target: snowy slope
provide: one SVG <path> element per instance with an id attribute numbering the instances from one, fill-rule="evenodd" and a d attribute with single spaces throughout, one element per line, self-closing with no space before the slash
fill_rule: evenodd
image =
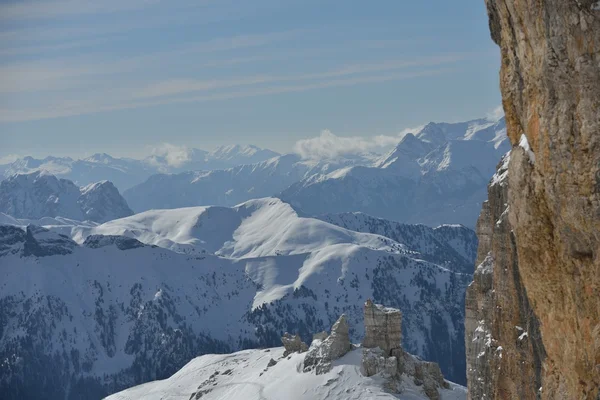
<path id="1" fill-rule="evenodd" d="M 476 259 L 478 239 L 474 231 L 463 226 L 457 225 L 444 225 L 434 228 L 419 224 L 405 224 L 378 218 L 361 213 L 345 213 L 341 214 L 329 214 L 317 217 L 322 220 L 353 231 L 371 233 L 381 235 L 404 244 L 412 250 L 419 252 L 424 260 L 436 263 L 446 263 L 459 272 L 473 273 L 474 264 L 472 260 Z"/>
<path id="2" fill-rule="evenodd" d="M 74 227 L 72 237 L 81 244 L 89 235 L 120 235 L 134 238 L 142 242 L 186 253 L 207 253 L 233 258 L 263 257 L 281 255 L 302 254 L 323 249 L 329 246 L 340 244 L 352 244 L 387 251 L 400 250 L 404 248 L 400 243 L 378 235 L 364 234 L 341 228 L 317 219 L 300 217 L 296 211 L 289 205 L 276 198 L 263 198 L 249 201 L 232 208 L 214 206 L 161 210 L 152 210 L 92 227 Z"/>
<path id="3" fill-rule="evenodd" d="M 107 400 L 132 400 L 136 399 L 163 400 L 190 398 L 195 393 L 203 393 L 201 399 L 206 400 L 352 400 L 388 399 L 413 400 L 427 400 L 422 387 L 415 385 L 411 379 L 404 379 L 402 383 L 402 392 L 398 395 L 389 394 L 383 389 L 382 377 L 367 378 L 360 373 L 361 349 L 354 350 L 335 362 L 331 372 L 321 375 L 301 372 L 304 355 L 295 353 L 289 357 L 283 358 L 283 347 L 263 350 L 249 350 L 227 355 L 207 355 L 196 358 L 168 379 L 149 383 L 120 392 L 107 398 Z M 466 398 L 466 388 L 452 384 L 451 389 L 440 390 L 440 400 L 462 400 Z M 278 361 L 275 365 L 267 367 L 271 359 Z"/>
<path id="4" fill-rule="evenodd" d="M 198 354 L 228 352 L 250 347 L 276 347 L 283 331 L 297 332 L 308 341 L 313 333 L 329 328 L 342 312 L 348 314 L 353 339 L 362 338 L 362 305 L 367 298 L 403 309 L 403 346 L 409 351 L 439 363 L 447 378 L 464 383 L 464 293 L 472 275 L 461 273 L 465 265 L 445 246 L 425 246 L 427 253 L 381 235 L 353 231 L 319 220 L 301 217 L 288 205 L 274 198 L 250 201 L 234 208 L 212 207 L 148 212 L 97 226 L 76 226 L 76 222 L 58 219 L 44 219 L 48 229 L 21 226 L 26 222 L 3 217 L 9 224 L 0 227 L 0 359 L 7 360 L 0 372 L 0 391 L 7 393 L 50 393 L 49 398 L 63 398 L 66 389 L 76 398 L 94 398 L 144 382 L 168 377 Z M 144 245 L 135 238 L 166 248 Z M 78 233 L 78 244 L 68 237 Z"/>
<path id="5" fill-rule="evenodd" d="M 62 217 L 77 220 L 87 220 L 99 222 L 103 222 L 133 214 L 126 202 L 112 183 L 107 181 L 102 181 L 80 188 L 70 181 L 65 179 L 59 179 L 48 173 L 43 171 L 26 174 L 14 175 L 0 183 L 0 212 L 19 218 L 26 218 L 37 219 L 45 217 Z"/>

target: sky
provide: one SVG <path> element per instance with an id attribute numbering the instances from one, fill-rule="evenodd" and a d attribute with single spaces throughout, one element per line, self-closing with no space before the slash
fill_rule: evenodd
<path id="1" fill-rule="evenodd" d="M 48 155 L 82 157 L 101 151 L 117 156 L 141 157 L 156 145 L 167 144 L 211 149 L 220 144 L 253 144 L 286 153 L 311 140 L 320 140 L 323 144 L 346 137 L 374 142 L 396 138 L 399 133 L 431 121 L 461 121 L 485 116 L 501 104 L 498 81 L 499 50 L 489 37 L 484 0 L 379 0 L 375 1 L 341 0 L 102 0 L 1 0 L 0 5 L 0 161 L 24 155 L 40 157 Z"/>

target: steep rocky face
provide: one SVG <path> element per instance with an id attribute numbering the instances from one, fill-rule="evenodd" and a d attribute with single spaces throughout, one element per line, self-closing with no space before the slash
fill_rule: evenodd
<path id="1" fill-rule="evenodd" d="M 539 323 L 529 303 L 526 291 L 521 281 L 514 235 L 508 217 L 508 166 L 510 158 L 507 154 L 500 164 L 498 171 L 494 176 L 488 190 L 489 200 L 485 202 L 478 223 L 477 231 L 480 242 L 474 281 L 467 290 L 465 323 L 467 364 L 467 375 L 470 399 L 536 399 L 541 384 L 541 363 L 546 355 L 540 338 Z"/>
<path id="2" fill-rule="evenodd" d="M 600 384 L 600 102 L 600 6 L 595 0 L 547 0 L 543 2 L 528 0 L 487 0 L 492 38 L 500 46 L 502 55 L 501 84 L 508 136 L 514 146 L 507 167 L 507 186 L 504 191 L 490 188 L 490 201 L 484 208 L 480 222 L 480 260 L 488 256 L 467 296 L 467 336 L 470 398 L 487 398 L 598 399 Z M 487 349 L 478 350 L 480 333 L 490 337 L 490 346 L 503 356 L 480 370 L 484 384 L 476 383 L 471 369 L 481 367 L 475 357 L 490 358 Z M 506 352 L 520 350 L 513 337 L 519 333 L 520 342 L 529 342 L 516 359 L 510 359 Z M 501 216 L 505 202 L 508 206 L 504 218 L 494 219 Z"/>

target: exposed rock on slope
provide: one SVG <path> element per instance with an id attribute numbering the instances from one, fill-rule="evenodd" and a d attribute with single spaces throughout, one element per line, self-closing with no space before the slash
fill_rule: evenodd
<path id="1" fill-rule="evenodd" d="M 600 11 L 595 0 L 566 0 L 527 1 L 487 0 L 492 38 L 500 46 L 502 56 L 501 83 L 508 135 L 514 147 L 508 164 L 507 193 L 490 189 L 490 201 L 484 209 L 480 223 L 480 261 L 484 261 L 469 294 L 467 311 L 475 318 L 484 309 L 503 310 L 484 319 L 481 328 L 471 316 L 467 323 L 467 346 L 476 346 L 469 350 L 469 384 L 472 398 L 505 399 L 509 398 L 534 399 L 597 399 L 600 386 L 600 137 Z M 514 360 L 503 354 L 499 369 L 482 370 L 485 385 L 476 383 L 470 369 L 480 367 L 473 358 L 481 345 L 476 335 L 485 332 L 490 338 L 491 345 L 498 349 L 522 352 Z M 481 260 L 485 249 L 490 252 L 488 260 Z M 523 349 L 517 346 L 515 338 L 524 344 Z M 518 388 L 525 376 L 528 383 Z"/>
<path id="2" fill-rule="evenodd" d="M 80 188 L 70 181 L 65 179 L 59 179 L 47 172 L 35 172 L 27 175 L 15 175 L 0 183 L 0 211 L 17 218 L 24 218 L 63 217 L 78 220 L 88 220 L 98 222 L 103 222 L 132 215 L 133 211 L 128 206 L 126 202 L 112 183 L 107 181 L 102 181 Z"/>
<path id="3" fill-rule="evenodd" d="M 304 372 L 315 370 L 317 375 L 323 374 L 329 372 L 332 367 L 332 362 L 340 358 L 352 349 L 352 345 L 350 341 L 348 322 L 346 316 L 342 315 L 331 328 L 331 334 L 322 340 L 314 339 L 306 355 L 304 362 Z"/>

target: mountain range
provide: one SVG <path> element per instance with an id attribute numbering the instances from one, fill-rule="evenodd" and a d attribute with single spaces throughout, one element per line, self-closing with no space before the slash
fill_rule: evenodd
<path id="1" fill-rule="evenodd" d="M 86 185 L 102 180 L 109 180 L 122 191 L 142 182 L 152 175 L 159 173 L 174 173 L 191 170 L 205 170 L 222 169 L 244 164 L 250 164 L 266 160 L 280 154 L 273 151 L 250 145 L 242 145 L 220 146 L 209 152 L 205 150 L 171 146 L 167 145 L 154 150 L 153 154 L 141 160 L 129 158 L 116 158 L 104 153 L 98 153 L 86 158 L 76 160 L 69 157 L 47 157 L 43 159 L 36 159 L 29 156 L 18 159 L 9 164 L 0 165 L 0 176 L 8 178 L 16 174 L 26 174 L 34 172 L 44 171 L 72 181 L 79 185 Z"/>
<path id="2" fill-rule="evenodd" d="M 0 375 L 0 392 L 27 398 L 43 393 L 50 398 L 96 398 L 145 381 L 167 378 L 198 354 L 230 352 L 246 348 L 278 346 L 283 331 L 297 332 L 306 340 L 328 327 L 344 312 L 355 327 L 349 332 L 353 338 L 361 337 L 362 304 L 368 297 L 403 309 L 403 340 L 406 350 L 438 362 L 448 379 L 464 383 L 464 294 L 472 275 L 472 249 L 476 240 L 473 232 L 461 226 L 448 226 L 436 228 L 389 225 L 400 241 L 403 232 L 410 236 L 409 245 L 368 230 L 384 232 L 387 228 L 360 214 L 354 215 L 363 232 L 343 228 L 347 217 L 329 216 L 337 225 L 304 216 L 276 197 L 248 201 L 236 207 L 203 207 L 150 211 L 99 225 L 55 218 L 32 221 L 3 216 L 0 220 L 0 268 L 3 278 L 0 287 L 0 359 L 4 360 Z"/>
<path id="3" fill-rule="evenodd" d="M 348 212 L 359 211 L 382 218 L 410 223 L 421 223 L 433 226 L 451 223 L 459 223 L 473 228 L 485 196 L 487 183 L 502 155 L 510 149 L 505 133 L 505 122 L 503 118 L 497 121 L 483 119 L 453 124 L 441 124 L 431 123 L 415 134 L 407 134 L 391 152 L 377 160 L 373 166 L 356 166 L 343 168 L 327 174 L 318 174 L 297 182 L 278 194 L 280 198 L 312 215 L 317 215 L 335 212 Z"/>
<path id="4" fill-rule="evenodd" d="M 138 212 L 153 209 L 206 205 L 220 205 L 231 206 L 256 197 L 277 196 L 308 214 L 315 216 L 328 213 L 360 211 L 385 219 L 436 226 L 442 224 L 459 223 L 473 228 L 486 192 L 487 182 L 500 158 L 510 148 L 505 135 L 505 120 L 480 119 L 462 123 L 430 123 L 414 134 L 408 133 L 392 151 L 378 158 L 358 157 L 334 161 L 307 160 L 293 154 L 283 155 L 255 164 L 239 166 L 223 170 L 161 174 L 150 177 L 147 181 L 127 190 L 123 194 L 132 208 Z"/>
<path id="5" fill-rule="evenodd" d="M 128 204 L 135 212 L 159 209 L 213 205 L 232 206 L 254 198 L 277 196 L 310 216 L 334 213 L 360 211 L 380 218 L 410 223 L 422 223 L 432 226 L 457 223 L 474 228 L 481 204 L 485 197 L 487 182 L 501 156 L 509 150 L 504 119 L 492 120 L 486 118 L 456 123 L 430 123 L 413 133 L 406 134 L 390 152 L 383 155 L 361 154 L 333 159 L 303 158 L 296 154 L 283 155 L 253 146 L 223 146 L 211 152 L 195 149 L 167 147 L 142 160 L 117 159 L 105 154 L 98 154 L 83 160 L 50 157 L 41 161 L 27 157 L 4 167 L 4 176 L 32 171 L 47 170 L 61 177 L 69 177 L 77 184 L 89 184 L 101 179 L 108 179 L 121 189 Z"/>

